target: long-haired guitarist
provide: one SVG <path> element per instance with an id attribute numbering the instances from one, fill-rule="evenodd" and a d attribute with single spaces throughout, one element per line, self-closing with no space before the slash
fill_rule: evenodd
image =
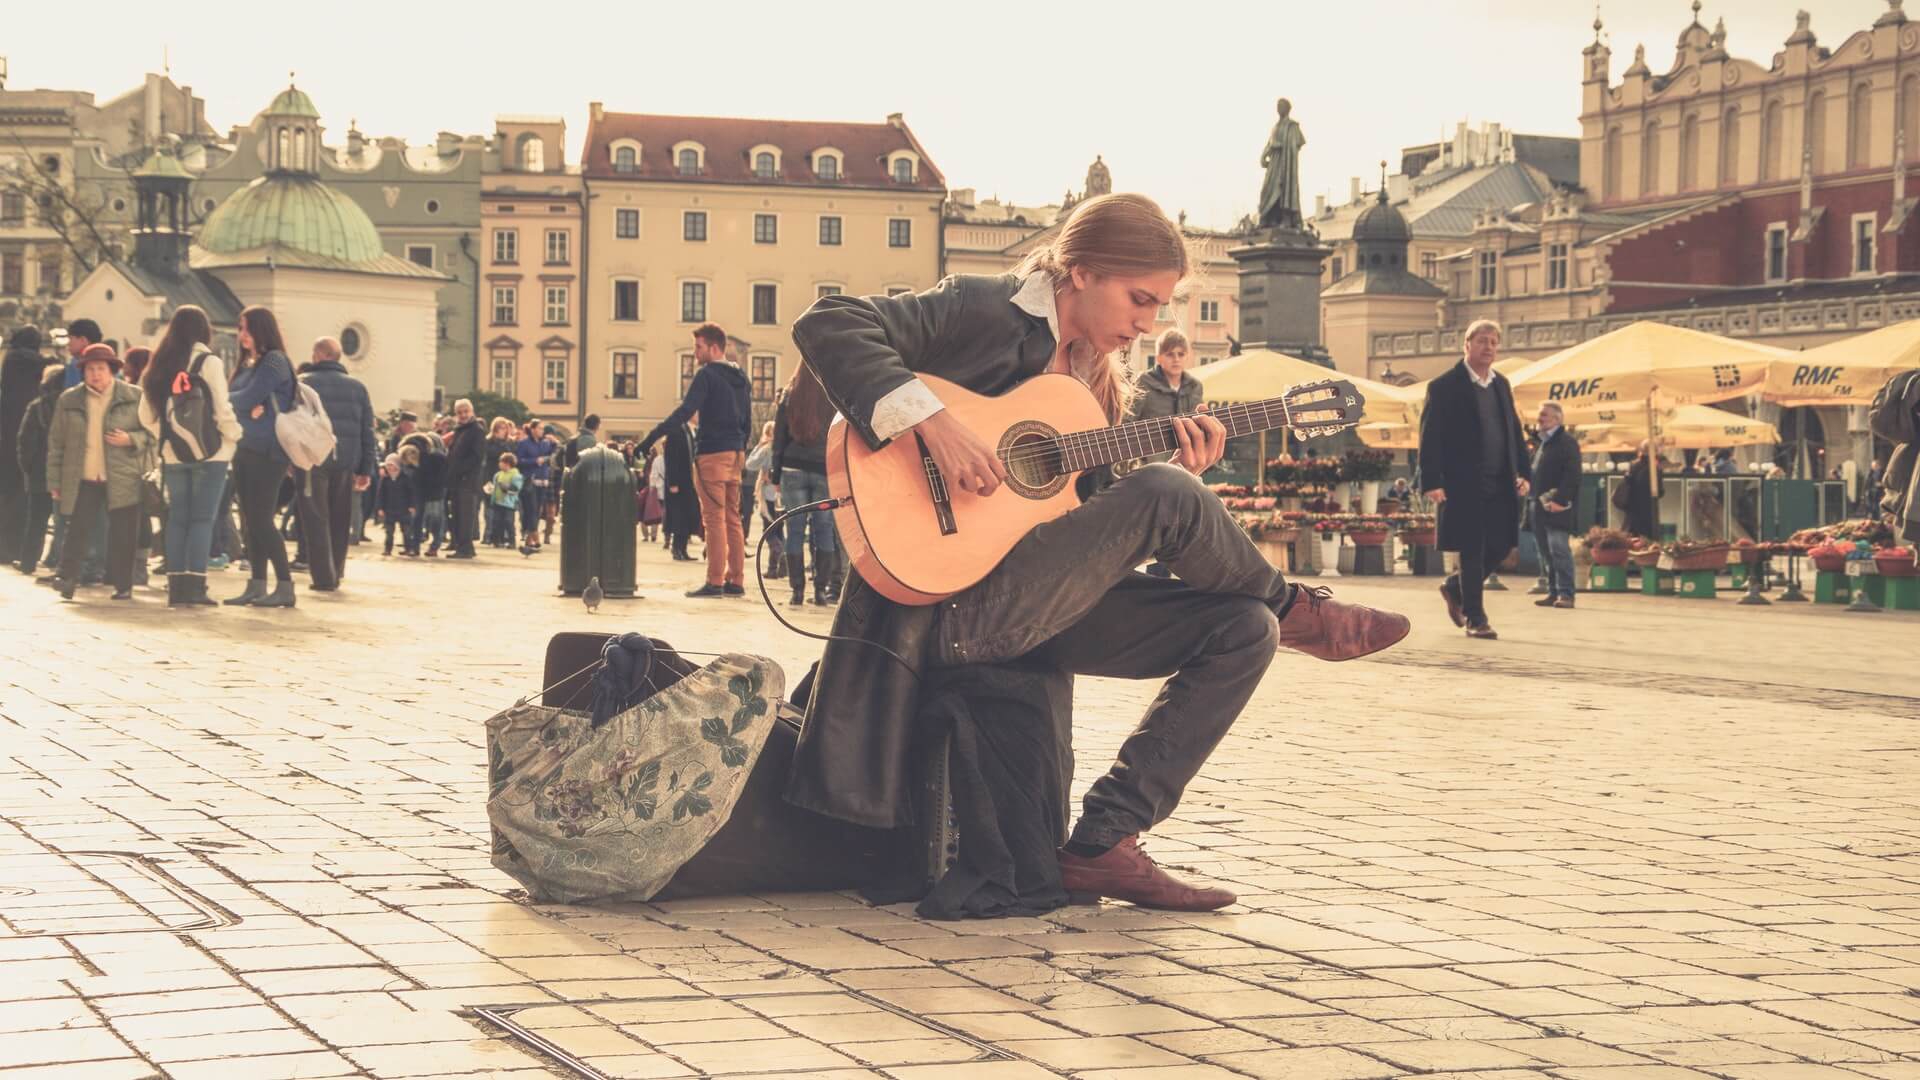
<path id="1" fill-rule="evenodd" d="M 1179 451 L 1173 462 L 1139 467 L 1064 515 L 1031 530 L 983 581 L 931 607 L 898 606 L 852 580 L 834 634 L 875 642 L 927 667 L 1001 663 L 1023 657 L 1077 674 L 1168 679 L 1109 772 L 1094 783 L 1059 860 L 1065 889 L 1077 898 L 1100 895 L 1160 908 L 1208 911 L 1234 902 L 1230 891 L 1184 884 L 1157 868 L 1135 838 L 1165 818 L 1250 698 L 1280 645 L 1326 660 L 1348 660 L 1389 647 L 1409 632 L 1405 616 L 1333 601 L 1325 589 L 1292 585 L 1265 559 L 1199 477 L 1223 456 L 1225 429 L 1206 416 L 1175 421 Z M 823 297 L 795 324 L 795 342 L 857 438 L 872 447 L 918 435 L 947 483 L 984 496 L 1007 478 L 995 451 L 950 415 L 916 373 L 939 376 L 976 393 L 997 395 L 1042 372 L 1067 372 L 1086 383 L 1112 423 L 1125 416 L 1133 388 L 1124 357 L 1189 272 L 1189 251 L 1178 227 L 1144 195 L 1115 193 L 1082 202 L 1058 234 L 1009 275 L 955 275 L 920 295 Z M 917 682 L 870 648 L 832 641 L 823 657 L 788 792 L 790 801 L 848 820 L 889 828 L 909 820 L 907 757 Z M 1154 579 L 1133 570 L 1158 557 L 1179 580 Z"/>

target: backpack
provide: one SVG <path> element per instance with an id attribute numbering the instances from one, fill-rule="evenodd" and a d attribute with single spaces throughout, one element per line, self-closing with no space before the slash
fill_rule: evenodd
<path id="1" fill-rule="evenodd" d="M 337 442 L 330 422 L 317 390 L 296 377 L 291 408 L 279 412 L 275 419 L 275 435 L 281 447 L 296 469 L 309 470 L 328 462 Z"/>
<path id="2" fill-rule="evenodd" d="M 222 449 L 223 439 L 215 416 L 210 388 L 201 374 L 202 365 L 212 353 L 203 349 L 195 353 L 188 367 L 175 376 L 163 411 L 163 436 L 175 459 L 182 463 L 196 463 L 208 460 Z"/>

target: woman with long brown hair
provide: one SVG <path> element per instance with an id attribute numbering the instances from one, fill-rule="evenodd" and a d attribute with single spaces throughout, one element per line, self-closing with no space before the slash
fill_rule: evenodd
<path id="1" fill-rule="evenodd" d="M 238 331 L 241 359 L 231 381 L 230 402 L 242 430 L 233 459 L 234 484 L 241 511 L 251 577 L 244 592 L 224 602 L 235 606 L 292 607 L 296 601 L 285 544 L 274 518 L 280 486 L 291 464 L 275 433 L 275 422 L 281 411 L 292 409 L 297 391 L 296 376 L 275 317 L 269 309 L 252 305 L 241 312 Z M 267 567 L 271 563 L 277 584 L 270 594 L 265 587 Z"/>
<path id="2" fill-rule="evenodd" d="M 788 510 L 828 499 L 825 457 L 826 434 L 834 412 L 819 382 L 804 363 L 797 366 L 776 407 L 771 470 L 780 490 L 781 506 Z M 784 522 L 788 577 L 792 590 L 790 606 L 802 606 L 806 582 L 804 553 L 810 533 L 814 567 L 813 603 L 824 606 L 839 600 L 837 537 L 830 510 L 818 510 L 795 514 Z"/>
<path id="3" fill-rule="evenodd" d="M 170 605 L 212 604 L 205 587 L 214 526 L 241 429 L 230 402 L 225 362 L 211 350 L 212 329 L 206 313 L 195 305 L 184 305 L 176 309 L 141 378 L 140 422 L 158 441 L 167 498 L 167 517 L 164 534 Z M 220 444 L 209 452 L 192 434 L 173 431 L 167 415 L 167 404 L 177 389 L 188 389 L 194 377 L 203 381 Z"/>
<path id="4" fill-rule="evenodd" d="M 1139 849 L 1136 837 L 1164 819 L 1247 702 L 1281 645 L 1327 660 L 1352 659 L 1390 646 L 1408 633 L 1405 617 L 1332 602 L 1323 589 L 1293 586 L 1270 565 L 1199 477 L 1223 455 L 1226 429 L 1215 418 L 1201 416 L 1167 421 L 1180 451 L 1172 461 L 1136 468 L 1076 508 L 1028 533 L 981 582 L 934 605 L 904 607 L 851 580 L 816 677 L 786 796 L 797 805 L 871 826 L 903 825 L 912 813 L 910 750 L 921 682 L 865 646 L 870 641 L 909 659 L 935 684 L 943 669 L 1020 660 L 1061 671 L 1133 678 L 1170 677 L 1120 751 L 1117 763 L 1087 793 L 1081 818 L 1057 858 L 1061 878 L 1016 899 L 1024 907 L 1106 896 L 1161 908 L 1207 911 L 1234 902 L 1227 890 L 1195 887 L 1170 877 Z M 875 449 L 896 438 L 915 438 L 958 499 L 990 498 L 1007 475 L 1000 452 L 948 411 L 922 372 L 980 394 L 1000 394 L 1043 372 L 1071 374 L 1087 387 L 1112 424 L 1124 416 L 1132 386 L 1124 359 L 1190 270 L 1183 233 L 1151 199 L 1131 193 L 1090 198 L 1015 274 L 954 276 L 921 295 L 823 297 L 795 323 L 793 339 L 849 427 L 845 435 Z M 862 517 L 931 509 L 869 501 L 851 509 Z M 1180 580 L 1147 580 L 1134 569 L 1154 557 L 1166 563 Z"/>

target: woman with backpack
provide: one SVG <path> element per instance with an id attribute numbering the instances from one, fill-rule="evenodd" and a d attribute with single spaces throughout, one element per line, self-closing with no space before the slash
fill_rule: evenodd
<path id="1" fill-rule="evenodd" d="M 213 331 L 206 313 L 198 306 L 182 305 L 174 313 L 143 374 L 139 420 L 158 442 L 167 497 L 167 516 L 164 534 L 169 605 L 211 605 L 206 578 L 214 527 L 230 465 L 243 432 L 230 401 L 224 360 L 209 349 Z"/>
<path id="2" fill-rule="evenodd" d="M 275 505 L 291 460 L 278 441 L 275 424 L 280 414 L 293 408 L 297 391 L 295 371 L 285 352 L 284 341 L 272 311 L 255 305 L 242 311 L 237 332 L 242 357 L 230 383 L 230 404 L 241 430 L 232 461 L 251 574 L 244 592 L 225 601 L 230 606 L 293 607 L 295 598 L 285 542 L 275 522 Z M 271 562 L 277 584 L 270 594 L 266 588 L 266 573 Z"/>

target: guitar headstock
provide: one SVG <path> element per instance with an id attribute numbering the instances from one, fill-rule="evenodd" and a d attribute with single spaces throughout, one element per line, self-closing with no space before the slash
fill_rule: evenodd
<path id="1" fill-rule="evenodd" d="M 1297 438 L 1308 439 L 1332 435 L 1353 427 L 1361 421 L 1365 411 L 1365 398 L 1349 380 L 1329 379 L 1296 385 L 1281 396 L 1287 419 L 1287 426 Z"/>

